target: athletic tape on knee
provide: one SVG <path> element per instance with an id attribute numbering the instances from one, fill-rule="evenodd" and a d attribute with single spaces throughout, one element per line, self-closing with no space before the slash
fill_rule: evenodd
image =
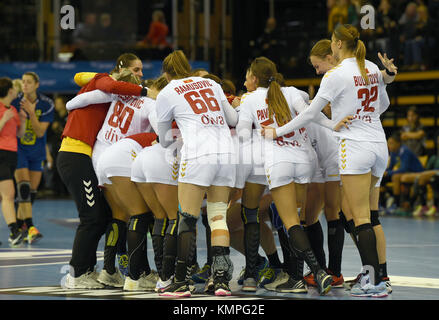
<path id="1" fill-rule="evenodd" d="M 180 218 L 179 216 L 178 229 L 178 234 L 180 234 L 184 232 L 196 232 L 196 225 L 198 218 L 188 213 L 184 212 L 179 212 Z"/>
<path id="2" fill-rule="evenodd" d="M 17 183 L 17 198 L 18 202 L 31 202 L 31 189 L 30 182 L 28 181 L 22 181 Z"/>
<path id="3" fill-rule="evenodd" d="M 377 210 L 372 210 L 370 211 L 371 217 L 371 224 L 372 226 L 376 226 L 381 224 L 379 218 L 379 214 Z"/>
<path id="4" fill-rule="evenodd" d="M 210 227 L 212 232 L 215 230 L 228 230 L 226 219 L 227 208 L 227 204 L 223 202 L 207 202 L 207 215 Z"/>
<path id="5" fill-rule="evenodd" d="M 259 213 L 259 208 L 252 209 L 246 208 L 247 207 L 241 205 L 241 217 L 244 224 L 258 224 L 259 222 L 258 211 Z"/>

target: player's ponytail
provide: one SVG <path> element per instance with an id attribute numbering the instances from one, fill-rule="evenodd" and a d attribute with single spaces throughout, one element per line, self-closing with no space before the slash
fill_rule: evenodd
<path id="1" fill-rule="evenodd" d="M 359 38 L 360 34 L 357 29 L 353 26 L 348 24 L 342 25 L 340 23 L 334 31 L 333 35 L 336 39 L 344 42 L 346 50 L 354 54 L 361 74 L 364 80 L 367 85 L 370 83 L 367 74 L 365 66 L 365 62 L 366 50 L 364 43 Z"/>
<path id="2" fill-rule="evenodd" d="M 289 122 L 292 118 L 290 109 L 286 100 L 281 90 L 281 84 L 283 84 L 284 79 L 282 75 L 278 73 L 275 64 L 270 60 L 264 57 L 259 57 L 253 61 L 250 67 L 250 71 L 257 79 L 257 86 L 268 88 L 267 95 L 267 102 L 270 119 L 274 116 L 278 125 L 281 126 Z"/>
<path id="3" fill-rule="evenodd" d="M 191 75 L 191 67 L 183 51 L 181 50 L 177 50 L 169 54 L 164 60 L 162 68 L 163 73 L 167 73 L 172 79 L 180 79 L 188 77 Z"/>

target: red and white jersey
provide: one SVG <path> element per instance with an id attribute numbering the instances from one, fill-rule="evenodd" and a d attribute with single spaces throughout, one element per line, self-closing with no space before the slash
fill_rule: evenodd
<path id="1" fill-rule="evenodd" d="M 149 114 L 155 109 L 156 101 L 150 98 L 146 97 L 125 96 L 111 94 L 112 102 L 104 122 L 98 134 L 97 139 L 99 141 L 108 144 L 112 144 L 128 136 L 140 133 L 153 131 L 151 125 L 148 119 Z"/>
<path id="2" fill-rule="evenodd" d="M 334 132 L 335 136 L 345 139 L 374 142 L 386 142 L 385 134 L 380 119 L 381 109 L 388 104 L 388 98 L 385 85 L 382 74 L 375 64 L 367 60 L 365 61 L 365 65 L 370 84 L 366 85 L 362 76 L 355 58 L 348 58 L 343 60 L 340 64 L 328 71 L 323 78 L 317 96 L 327 100 L 331 103 L 332 116 L 332 120 L 337 123 L 347 116 L 354 115 L 354 118 L 348 129 L 343 128 L 338 132 Z"/>
<path id="3" fill-rule="evenodd" d="M 211 154 L 234 153 L 233 148 L 233 144 L 231 135 L 222 106 L 224 103 L 228 103 L 225 95 L 219 84 L 212 80 L 199 77 L 191 77 L 183 79 L 173 80 L 161 91 L 157 97 L 157 122 L 168 122 L 175 119 L 183 139 L 183 145 L 181 151 L 182 160 L 197 158 L 204 155 Z"/>
<path id="4" fill-rule="evenodd" d="M 266 99 L 268 88 L 259 87 L 255 90 L 248 94 L 239 106 L 239 117 L 240 121 L 252 122 L 256 129 L 262 129 L 261 125 L 271 126 L 275 128 L 279 127 L 274 118 L 270 118 Z M 277 149 L 274 160 L 276 162 L 283 161 L 282 153 L 284 154 L 287 161 L 299 163 L 305 163 L 309 162 L 309 154 L 310 145 L 305 127 L 294 131 L 286 135 L 268 142 L 272 144 L 277 148 L 279 147 L 283 149 L 288 150 L 288 154 L 281 152 Z M 291 87 L 281 87 L 282 92 L 285 97 L 291 112 L 292 120 L 298 114 L 294 107 L 295 103 L 303 103 L 303 99 L 298 89 Z M 269 146 L 265 145 L 264 149 L 266 150 L 265 155 L 266 161 L 269 161 L 267 150 Z M 295 155 L 293 161 L 291 161 L 291 151 L 294 151 Z M 260 142 L 267 143 L 264 138 Z"/>

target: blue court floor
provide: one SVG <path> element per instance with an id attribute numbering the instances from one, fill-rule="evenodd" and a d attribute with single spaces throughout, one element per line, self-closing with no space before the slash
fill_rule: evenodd
<path id="1" fill-rule="evenodd" d="M 31 245 L 23 245 L 17 248 L 11 248 L 8 244 L 8 229 L 4 219 L 0 219 L 0 288 L 0 300 L 94 300 L 98 299 L 111 300 L 115 299 L 120 300 L 163 299 L 154 293 L 136 292 L 125 293 L 121 290 L 108 289 L 96 290 L 66 290 L 61 287 L 61 279 L 67 272 L 75 230 L 78 220 L 75 206 L 72 200 L 37 200 L 34 205 L 34 223 L 44 236 L 38 243 Z M 380 217 L 387 240 L 387 259 L 388 271 L 394 292 L 382 300 L 439 300 L 439 220 L 433 220 L 395 217 Z M 236 281 L 245 261 L 241 254 L 232 249 L 231 256 L 234 266 L 234 278 L 231 283 L 232 296 L 223 299 L 202 294 L 202 286 L 197 286 L 197 292 L 189 300 L 232 299 L 246 300 L 279 299 L 359 300 L 350 296 L 344 288 L 333 288 L 328 295 L 320 297 L 315 289 L 310 288 L 308 294 L 281 294 L 260 289 L 255 293 L 242 293 Z M 342 272 L 345 279 L 353 278 L 360 272 L 360 261 L 357 251 L 350 237 L 346 235 L 343 255 Z M 198 262 L 202 267 L 206 260 L 206 251 L 204 227 L 199 219 L 197 244 Z M 101 239 L 98 251 L 98 270 L 102 269 L 103 257 L 104 239 Z M 150 265 L 154 268 L 152 245 L 149 239 L 148 254 Z M 278 244 L 279 254 L 282 261 L 282 253 Z M 322 223 L 326 234 L 326 223 Z"/>

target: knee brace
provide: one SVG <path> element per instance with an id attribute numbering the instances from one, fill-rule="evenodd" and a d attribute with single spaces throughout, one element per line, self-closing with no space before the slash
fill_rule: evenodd
<path id="1" fill-rule="evenodd" d="M 377 210 L 372 210 L 371 213 L 371 223 L 372 227 L 379 225 L 381 225 L 379 218 L 379 214 Z"/>
<path id="2" fill-rule="evenodd" d="M 188 213 L 184 212 L 179 212 L 180 218 L 179 216 L 178 229 L 178 235 L 185 232 L 196 232 L 196 225 L 198 218 Z"/>
<path id="3" fill-rule="evenodd" d="M 210 227 L 212 232 L 215 230 L 228 230 L 226 219 L 227 205 L 226 203 L 222 202 L 207 202 L 207 215 Z"/>
<path id="4" fill-rule="evenodd" d="M 128 230 L 130 231 L 134 231 L 140 233 L 147 233 L 149 228 L 150 222 L 151 224 L 152 214 L 150 213 L 143 213 L 145 214 L 136 215 L 131 217 L 129 221 L 129 225 Z"/>
<path id="5" fill-rule="evenodd" d="M 31 202 L 31 189 L 30 182 L 28 181 L 22 181 L 17 183 L 17 199 L 19 203 L 27 202 Z"/>
<path id="6" fill-rule="evenodd" d="M 259 222 L 258 211 L 259 213 L 259 208 L 251 209 L 245 207 L 241 205 L 241 217 L 244 224 L 258 224 Z"/>

